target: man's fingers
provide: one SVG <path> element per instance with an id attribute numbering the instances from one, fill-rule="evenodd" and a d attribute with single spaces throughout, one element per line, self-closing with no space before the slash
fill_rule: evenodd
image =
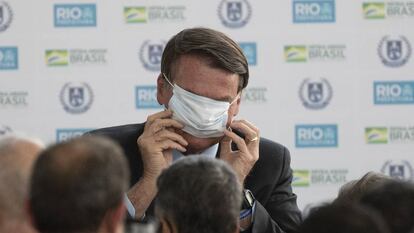
<path id="1" fill-rule="evenodd" d="M 152 133 L 156 133 L 161 130 L 165 128 L 171 127 L 179 129 L 181 129 L 185 126 L 183 125 L 177 121 L 172 119 L 161 119 L 157 118 L 159 119 L 154 120 L 153 124 L 150 126 L 151 128 Z"/>
<path id="2" fill-rule="evenodd" d="M 158 142 L 161 147 L 161 149 L 165 150 L 170 149 L 174 149 L 178 150 L 182 152 L 186 152 L 186 150 L 183 146 L 176 142 L 170 139 L 168 139 Z"/>
<path id="3" fill-rule="evenodd" d="M 258 141 L 259 137 L 258 132 L 253 129 L 255 128 L 251 128 L 249 125 L 242 121 L 235 121 L 231 123 L 231 127 L 238 130 L 242 133 L 244 134 L 246 142 L 250 143 L 251 142 Z"/>
<path id="4" fill-rule="evenodd" d="M 172 111 L 168 109 L 165 110 L 160 112 L 158 112 L 147 117 L 147 122 L 150 126 L 156 119 L 162 119 L 171 117 L 172 113 Z"/>
<path id="5" fill-rule="evenodd" d="M 156 141 L 161 141 L 166 139 L 170 139 L 179 143 L 184 146 L 187 146 L 188 144 L 188 142 L 180 135 L 174 132 L 172 132 L 166 129 L 162 129 L 154 135 Z"/>
<path id="6" fill-rule="evenodd" d="M 225 136 L 229 137 L 233 143 L 234 142 L 237 145 L 238 149 L 243 152 L 248 152 L 246 144 L 243 138 L 242 138 L 233 132 L 230 131 L 226 129 L 224 132 Z"/>
<path id="7" fill-rule="evenodd" d="M 220 141 L 220 152 L 221 156 L 223 154 L 227 154 L 231 152 L 231 138 L 225 135 Z"/>
<path id="8" fill-rule="evenodd" d="M 242 119 L 238 121 L 242 122 L 248 126 L 252 129 L 257 133 L 259 133 L 259 129 L 254 125 L 248 121 L 243 119 Z"/>

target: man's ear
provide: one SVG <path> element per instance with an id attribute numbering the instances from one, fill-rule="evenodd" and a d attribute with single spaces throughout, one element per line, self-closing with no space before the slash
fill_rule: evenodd
<path id="1" fill-rule="evenodd" d="M 102 221 L 102 225 L 101 226 L 107 229 L 107 232 L 114 232 L 112 233 L 119 232 L 123 232 L 123 225 L 125 217 L 126 211 L 125 205 L 122 201 L 118 206 L 112 209 L 108 210 L 104 217 Z"/>
<path id="2" fill-rule="evenodd" d="M 171 93 L 170 88 L 166 85 L 166 81 L 163 76 L 162 73 L 160 73 L 157 79 L 157 100 L 160 105 L 167 105 L 171 97 Z"/>

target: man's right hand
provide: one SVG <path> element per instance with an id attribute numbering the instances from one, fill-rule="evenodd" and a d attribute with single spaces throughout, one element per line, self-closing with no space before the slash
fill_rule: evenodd
<path id="1" fill-rule="evenodd" d="M 143 178 L 146 179 L 156 179 L 162 171 L 164 169 L 168 167 L 172 162 L 172 148 L 182 152 L 186 151 L 185 147 L 189 144 L 182 136 L 176 133 L 174 129 L 182 129 L 184 126 L 176 120 L 171 119 L 172 114 L 172 110 L 165 110 L 149 116 L 145 125 L 143 134 L 138 137 L 137 142 L 142 158 L 144 167 Z"/>
<path id="2" fill-rule="evenodd" d="M 162 170 L 168 167 L 172 162 L 172 150 L 176 149 L 182 152 L 186 151 L 185 147 L 189 144 L 182 136 L 176 133 L 174 129 L 181 129 L 185 126 L 175 120 L 171 119 L 172 114 L 171 110 L 166 110 L 153 114 L 148 117 L 143 133 L 138 137 L 137 141 L 144 167 L 143 175 L 141 178 L 127 193 L 128 198 L 135 208 L 135 219 L 142 219 L 148 207 L 153 200 L 156 194 L 156 181 Z"/>

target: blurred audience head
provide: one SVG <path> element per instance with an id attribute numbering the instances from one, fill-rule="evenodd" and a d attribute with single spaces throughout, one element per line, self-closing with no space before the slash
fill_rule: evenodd
<path id="1" fill-rule="evenodd" d="M 390 233 L 379 214 L 372 210 L 364 207 L 355 203 L 335 203 L 319 207 L 310 213 L 299 228 L 299 233 Z"/>
<path id="2" fill-rule="evenodd" d="M 123 202 L 125 193 L 128 187 L 129 172 L 126 159 L 120 147 L 108 139 L 90 136 L 84 136 L 58 144 L 49 147 L 41 153 L 34 166 L 30 185 L 29 210 L 33 225 L 42 233 L 48 233 L 57 232 L 62 233 L 77 232 L 122 232 L 125 209 Z"/>
<path id="3" fill-rule="evenodd" d="M 339 191 L 338 196 L 334 202 L 357 202 L 361 199 L 363 195 L 369 192 L 369 191 L 386 183 L 392 181 L 392 178 L 384 175 L 380 173 L 372 172 L 367 172 L 361 179 L 357 180 L 353 180 L 343 185 Z"/>
<path id="4" fill-rule="evenodd" d="M 43 144 L 37 139 L 11 134 L 0 137 L 0 233 L 7 232 L 32 232 L 33 230 L 25 217 L 25 203 L 32 166 L 39 153 L 43 147 Z"/>
<path id="5" fill-rule="evenodd" d="M 239 232 L 239 219 L 242 197 L 242 188 L 235 174 L 229 165 L 220 160 L 205 158 L 198 156 L 190 156 L 179 160 L 167 169 L 163 171 L 157 181 L 158 193 L 155 206 L 156 214 L 160 221 L 161 228 L 161 232 L 166 233 L 232 233 Z"/>
<path id="6" fill-rule="evenodd" d="M 409 233 L 414 227 L 414 184 L 412 183 L 394 180 L 372 190 L 361 198 L 361 203 L 378 211 L 382 216 L 389 227 L 392 233 Z"/>

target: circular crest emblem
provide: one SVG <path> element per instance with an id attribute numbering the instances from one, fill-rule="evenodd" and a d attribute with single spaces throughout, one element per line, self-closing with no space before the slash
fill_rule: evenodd
<path id="1" fill-rule="evenodd" d="M 222 0 L 219 5 L 218 10 L 218 14 L 220 19 L 224 26 L 231 28 L 239 28 L 245 26 L 249 21 L 251 17 L 252 13 L 252 9 L 248 1 L 246 0 Z"/>
<path id="2" fill-rule="evenodd" d="M 405 65 L 411 56 L 412 50 L 410 43 L 406 37 L 402 36 L 396 37 L 394 38 L 390 36 L 384 36 L 380 41 L 377 48 L 377 52 L 383 64 L 389 67 L 399 67 Z"/>
<path id="3" fill-rule="evenodd" d="M 409 162 L 405 160 L 399 161 L 393 161 L 390 160 L 386 161 L 381 170 L 382 173 L 391 177 L 402 180 L 412 180 L 414 175 L 413 173 L 413 169 Z"/>
<path id="4" fill-rule="evenodd" d="M 0 32 L 7 30 L 11 23 L 13 18 L 13 13 L 8 3 L 4 1 L 0 1 Z"/>
<path id="5" fill-rule="evenodd" d="M 327 79 L 323 78 L 317 81 L 311 80 L 310 78 L 306 78 L 301 84 L 299 90 L 299 96 L 304 106 L 307 108 L 316 110 L 325 108 L 329 103 L 332 97 L 333 93 L 332 88 L 330 84 Z"/>
<path id="6" fill-rule="evenodd" d="M 146 40 L 142 45 L 139 52 L 139 56 L 142 63 L 145 69 L 152 71 L 159 72 L 160 70 L 162 54 L 166 43 L 165 41 L 154 41 Z"/>
<path id="7" fill-rule="evenodd" d="M 71 83 L 66 83 L 63 87 L 60 93 L 60 100 L 62 104 L 65 111 L 72 114 L 78 114 L 86 112 L 90 107 L 93 101 L 93 93 L 91 87 L 86 83 L 81 83 L 77 84 Z"/>

